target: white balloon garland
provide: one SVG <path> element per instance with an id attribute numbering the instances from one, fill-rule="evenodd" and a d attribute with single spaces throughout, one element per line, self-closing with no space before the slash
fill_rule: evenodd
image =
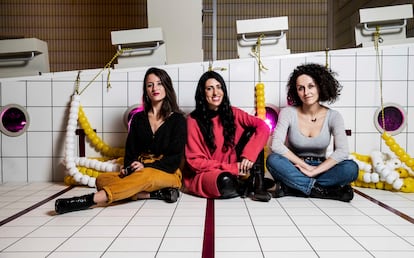
<path id="1" fill-rule="evenodd" d="M 66 169 L 69 175 L 78 183 L 92 187 L 96 187 L 96 177 L 81 173 L 78 168 L 79 166 L 103 172 L 114 172 L 120 170 L 120 165 L 116 163 L 116 160 L 111 160 L 103 162 L 96 159 L 92 159 L 83 157 L 76 157 L 75 152 L 76 132 L 78 120 L 80 107 L 80 95 L 74 94 L 72 97 L 69 114 L 68 124 L 66 129 L 65 148 L 65 157 L 64 161 Z M 101 142 L 100 138 L 98 142 Z"/>

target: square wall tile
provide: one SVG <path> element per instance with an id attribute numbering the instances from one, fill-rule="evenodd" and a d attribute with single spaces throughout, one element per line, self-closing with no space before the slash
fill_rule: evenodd
<path id="1" fill-rule="evenodd" d="M 69 111 L 70 107 L 64 107 L 55 106 L 52 110 L 52 130 L 55 131 L 66 131 L 66 128 L 68 124 L 68 119 Z M 36 116 L 38 116 L 37 113 Z M 38 127 L 37 125 L 36 129 Z"/>
<path id="2" fill-rule="evenodd" d="M 407 81 L 384 81 L 383 84 L 382 97 L 383 95 L 384 104 L 387 103 L 396 103 L 402 106 L 406 106 L 408 104 L 407 101 L 407 94 L 408 92 Z"/>
<path id="3" fill-rule="evenodd" d="M 414 53 L 411 53 L 410 57 L 409 55 L 408 58 L 408 63 L 407 70 L 409 71 L 408 74 L 408 80 L 413 81 L 414 81 L 414 73 L 412 72 L 414 69 Z M 414 47 L 410 48 L 413 49 L 414 49 Z"/>
<path id="4" fill-rule="evenodd" d="M 357 53 L 356 68 L 356 80 L 358 81 L 362 81 L 371 80 L 369 81 L 377 80 L 379 79 L 378 68 L 377 59 L 375 55 L 367 55 Z"/>
<path id="5" fill-rule="evenodd" d="M 108 107 L 115 106 L 126 106 L 127 104 L 127 95 L 128 85 L 127 81 L 111 81 L 110 83 L 111 87 L 109 88 L 105 88 L 103 92 L 103 105 Z M 106 83 L 104 81 L 104 87 Z"/>
<path id="6" fill-rule="evenodd" d="M 28 163 L 28 181 L 31 182 L 49 182 L 53 181 L 52 164 L 52 160 L 49 158 L 43 158 L 45 157 L 39 158 L 41 157 L 37 158 L 32 157 L 34 158 L 29 158 L 27 159 Z"/>
<path id="7" fill-rule="evenodd" d="M 50 80 L 46 81 L 28 81 L 27 84 L 27 105 L 30 106 L 46 106 L 48 107 L 52 105 L 52 85 Z"/>
<path id="8" fill-rule="evenodd" d="M 341 93 L 339 97 L 335 103 L 333 103 L 333 106 L 339 106 L 354 107 L 356 104 L 356 86 L 354 81 L 343 81 L 345 82 L 340 82 L 343 87 L 341 91 Z"/>
<path id="9" fill-rule="evenodd" d="M 27 155 L 29 156 L 40 157 L 48 157 L 52 156 L 52 147 L 53 145 L 52 132 L 27 132 L 28 136 L 27 138 L 28 146 L 28 151 Z"/>
<path id="10" fill-rule="evenodd" d="M 52 133 L 53 141 L 53 156 L 58 157 L 63 157 L 65 154 L 65 144 L 66 132 L 54 132 Z M 76 136 L 75 139 L 75 155 L 78 155 L 77 150 L 78 152 L 78 136 Z"/>
<path id="11" fill-rule="evenodd" d="M 335 56 L 331 55 L 333 56 L 330 56 L 330 65 L 329 67 L 337 74 L 335 78 L 339 81 L 355 81 L 356 77 L 356 56 L 354 55 L 347 56 L 343 55 Z"/>
<path id="12" fill-rule="evenodd" d="M 408 56 L 409 54 L 409 48 L 408 46 L 400 45 L 396 45 L 386 48 L 382 48 L 381 51 L 382 55 L 387 56 Z"/>
<path id="13" fill-rule="evenodd" d="M 65 166 L 63 162 L 63 158 L 54 158 L 52 159 L 53 163 L 52 176 L 52 181 L 55 182 L 63 182 L 64 178 L 67 174 L 67 172 Z M 47 165 L 46 163 L 45 165 Z"/>
<path id="14" fill-rule="evenodd" d="M 406 108 L 406 115 L 407 113 L 405 120 L 406 118 L 407 125 L 406 123 L 407 132 L 414 133 L 414 106 L 413 106 Z"/>
<path id="15" fill-rule="evenodd" d="M 412 144 L 408 144 L 407 149 L 406 147 L 406 151 L 409 155 L 410 153 L 411 158 L 414 158 L 414 145 Z M 407 136 L 407 142 L 409 143 L 413 143 L 414 141 L 414 133 L 408 133 Z"/>
<path id="16" fill-rule="evenodd" d="M 102 131 L 105 132 L 125 132 L 127 129 L 124 119 L 125 112 L 127 112 L 127 108 L 111 107 L 106 107 L 106 105 L 103 109 L 103 126 Z"/>
<path id="17" fill-rule="evenodd" d="M 359 132 L 378 132 L 376 128 L 374 123 L 374 119 L 376 108 L 372 107 L 365 107 L 367 108 L 361 107 L 357 107 L 355 111 L 356 116 L 355 119 L 355 130 Z"/>
<path id="18" fill-rule="evenodd" d="M 333 109 L 339 112 L 342 116 L 344 121 L 345 129 L 348 130 L 348 129 L 351 130 L 351 133 L 355 132 L 355 108 L 353 107 L 335 107 L 331 109 Z"/>
<path id="19" fill-rule="evenodd" d="M 125 129 L 125 132 L 113 133 L 103 133 L 102 135 L 102 139 L 105 143 L 114 148 L 124 148 L 127 137 L 127 129 Z"/>
<path id="20" fill-rule="evenodd" d="M 137 69 L 139 70 L 130 71 L 128 72 L 127 79 L 128 81 L 133 82 L 131 81 L 138 82 L 142 82 L 144 79 L 145 74 L 147 69 Z M 142 87 L 142 83 L 140 84 L 134 85 L 134 87 L 136 86 L 140 86 L 141 89 Z"/>
<path id="21" fill-rule="evenodd" d="M 193 63 L 195 64 L 190 64 L 182 65 L 177 68 L 178 72 L 178 77 L 174 79 L 177 81 L 194 81 L 198 82 L 198 81 L 201 76 L 206 70 L 204 70 L 204 67 L 202 63 Z M 169 69 L 170 73 L 175 74 Z"/>
<path id="22" fill-rule="evenodd" d="M 115 69 L 110 70 L 109 79 L 110 84 L 112 84 L 112 82 L 123 82 L 128 81 L 128 72 L 124 71 L 122 71 Z M 103 82 L 106 84 L 108 81 L 108 70 L 106 70 L 105 73 L 102 73 Z"/>
<path id="23" fill-rule="evenodd" d="M 72 99 L 71 98 L 74 93 L 75 90 L 74 81 L 58 80 L 56 81 L 52 81 L 52 104 L 54 107 L 59 106 L 69 106 Z"/>
<path id="24" fill-rule="evenodd" d="M 95 129 L 97 133 L 100 132 L 102 132 L 103 124 L 103 120 L 107 121 L 105 117 L 103 117 L 103 108 L 102 106 L 100 107 L 83 107 L 83 110 L 87 119 L 88 119 L 90 125 L 92 129 Z"/>
<path id="25" fill-rule="evenodd" d="M 260 77 L 262 82 L 266 84 L 268 83 L 266 82 L 271 82 L 280 81 L 280 59 L 277 59 L 273 57 L 274 58 L 263 58 L 262 61 L 263 65 L 266 69 L 262 71 L 261 72 Z M 255 68 L 256 72 L 255 73 L 255 83 L 259 82 L 259 71 L 257 62 L 256 61 Z"/>
<path id="26" fill-rule="evenodd" d="M 251 58 L 247 58 L 243 59 L 240 59 L 233 63 L 230 63 L 229 68 L 229 80 L 225 80 L 228 84 L 230 80 L 232 82 L 247 81 L 251 81 L 253 82 L 257 80 L 257 78 L 255 78 L 255 71 L 257 70 L 256 66 L 256 62 L 255 59 Z"/>
<path id="27" fill-rule="evenodd" d="M 51 131 L 52 129 L 52 111 L 50 107 L 28 107 L 27 110 L 29 116 L 30 122 L 28 130 L 31 131 Z"/>
<path id="28" fill-rule="evenodd" d="M 254 107 L 255 105 L 254 101 L 255 97 L 255 95 L 254 82 L 247 82 L 249 81 L 243 82 L 237 82 L 231 81 L 233 82 L 228 83 L 228 92 L 230 99 L 231 105 L 238 107 Z"/>
<path id="29" fill-rule="evenodd" d="M 188 81 L 181 81 L 179 84 L 179 95 L 177 96 L 179 105 L 181 107 L 185 106 L 186 107 L 194 107 L 195 105 L 195 94 L 197 86 L 197 82 L 192 81 L 186 82 Z"/>
<path id="30" fill-rule="evenodd" d="M 2 159 L 3 167 L 2 165 L 3 171 L 3 182 L 27 182 L 28 179 L 27 174 L 27 158 L 20 158 L 6 157 L 8 158 L 3 157 Z"/>
<path id="31" fill-rule="evenodd" d="M 128 81 L 127 101 L 127 103 L 126 103 L 129 107 L 134 105 L 138 105 L 140 106 L 142 105 L 143 87 L 143 81 Z"/>
<path id="32" fill-rule="evenodd" d="M 372 106 L 379 106 L 381 97 L 380 90 L 380 85 L 378 81 L 357 81 L 355 94 L 356 104 L 357 106 L 362 107 L 367 106 L 365 107 Z"/>
<path id="33" fill-rule="evenodd" d="M 280 98 L 280 91 L 279 86 L 280 88 L 280 82 L 278 81 L 267 81 L 269 82 L 264 82 L 265 86 L 264 90 L 265 94 L 265 101 L 266 105 L 272 105 L 278 107 L 279 107 L 280 103 L 279 104 Z"/>
<path id="34" fill-rule="evenodd" d="M 302 56 L 300 57 L 294 57 L 283 59 L 281 59 L 280 66 L 281 67 L 280 78 L 281 81 L 288 81 L 290 75 L 296 67 L 305 63 L 306 59 L 303 55 L 303 58 Z"/>
<path id="35" fill-rule="evenodd" d="M 0 98 L 1 98 L 0 104 L 3 106 L 10 104 L 17 104 L 22 106 L 26 106 L 27 101 L 27 97 L 26 93 L 27 90 L 26 85 L 26 81 L 3 81 L 5 82 L 1 82 L 1 94 Z"/>
<path id="36" fill-rule="evenodd" d="M 93 82 L 88 86 L 86 85 L 81 89 L 86 89 L 81 93 L 81 97 L 80 101 L 81 105 L 85 107 L 88 106 L 98 107 L 102 107 L 103 103 L 103 90 L 107 91 L 106 84 L 107 83 L 103 83 L 102 80 L 97 80 Z"/>
<path id="37" fill-rule="evenodd" d="M 383 56 L 382 71 L 382 79 L 385 80 L 407 80 L 409 71 L 408 70 L 407 61 L 408 63 L 408 56 L 406 55 L 401 55 L 397 56 Z M 395 69 L 395 67 L 400 67 L 400 69 Z"/>
<path id="38" fill-rule="evenodd" d="M 355 148 L 357 152 L 362 154 L 369 155 L 373 150 L 378 151 L 378 150 L 382 151 L 381 146 L 381 135 L 378 133 L 359 133 L 355 135 Z"/>
<path id="39" fill-rule="evenodd" d="M 314 63 L 319 64 L 325 66 L 326 64 L 326 56 L 325 54 L 321 55 L 323 54 L 316 54 L 315 52 L 315 55 L 307 56 L 306 59 L 306 63 Z"/>
<path id="40" fill-rule="evenodd" d="M 2 156 L 7 157 L 23 157 L 27 156 L 27 133 L 23 133 L 22 135 L 14 137 L 11 137 L 3 134 L 2 136 L 2 140 L 1 144 L 2 148 Z"/>

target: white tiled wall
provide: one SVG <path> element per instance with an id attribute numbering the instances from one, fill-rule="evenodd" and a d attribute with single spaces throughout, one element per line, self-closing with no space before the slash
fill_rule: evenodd
<path id="1" fill-rule="evenodd" d="M 299 64 L 315 62 L 325 65 L 328 60 L 329 67 L 337 73 L 337 78 L 344 87 L 340 99 L 331 106 L 343 114 L 347 128 L 352 131 L 349 141 L 351 150 L 367 155 L 373 150 L 380 150 L 388 152 L 388 148 L 380 138 L 380 134 L 374 126 L 374 114 L 381 104 L 381 86 L 384 103 L 397 103 L 406 110 L 407 127 L 394 138 L 410 155 L 414 156 L 414 137 L 414 126 L 409 122 L 414 120 L 414 45 L 381 46 L 381 56 L 377 60 L 376 51 L 372 48 L 356 48 L 329 51 L 326 59 L 326 52 L 319 52 L 262 58 L 263 64 L 267 69 L 259 76 L 265 85 L 266 102 L 276 107 L 286 106 L 286 82 L 293 69 Z M 0 80 L 0 105 L 17 104 L 26 108 L 30 118 L 30 125 L 27 132 L 17 137 L 0 134 L 0 182 L 19 181 L 61 181 L 64 175 L 64 167 L 61 162 L 64 155 L 64 143 L 69 103 L 76 86 L 77 70 L 33 77 L 11 78 Z M 124 114 L 130 106 L 141 103 L 142 81 L 147 67 L 112 70 L 109 77 L 111 87 L 107 89 L 107 72 L 99 69 L 81 71 L 80 76 L 79 91 L 83 91 L 81 95 L 81 103 L 90 123 L 104 141 L 114 147 L 123 147 L 127 130 L 124 120 Z M 258 65 L 254 58 L 222 60 L 213 63 L 213 67 L 222 74 L 227 83 L 231 103 L 253 114 L 254 110 L 254 87 L 259 80 Z M 170 65 L 162 66 L 172 78 L 180 105 L 185 112 L 190 112 L 194 106 L 194 95 L 199 77 L 208 69 L 208 62 Z M 100 155 L 86 143 L 86 156 L 93 157 Z M 380 84 L 377 61 L 381 60 L 383 80 Z M 99 74 L 98 78 L 90 84 L 93 78 Z"/>

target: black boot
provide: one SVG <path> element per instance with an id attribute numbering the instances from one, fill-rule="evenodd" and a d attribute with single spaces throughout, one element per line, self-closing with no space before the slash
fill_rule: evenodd
<path id="1" fill-rule="evenodd" d="M 150 198 L 153 199 L 163 200 L 167 202 L 168 203 L 173 203 L 177 201 L 179 196 L 179 191 L 177 188 L 167 187 L 169 188 L 164 188 L 150 193 Z"/>
<path id="2" fill-rule="evenodd" d="M 316 198 L 337 200 L 345 202 L 350 202 L 353 198 L 354 195 L 352 187 L 350 185 L 334 187 L 324 187 L 316 183 L 315 183 L 311 191 L 310 197 Z"/>
<path id="3" fill-rule="evenodd" d="M 273 198 L 278 198 L 286 196 L 304 197 L 308 197 L 307 195 L 300 191 L 296 189 L 290 187 L 283 183 L 279 181 L 275 182 L 275 189 L 271 191 L 271 194 Z"/>
<path id="4" fill-rule="evenodd" d="M 61 214 L 74 211 L 84 210 L 89 208 L 95 204 L 97 204 L 93 201 L 94 195 L 94 193 L 90 194 L 89 194 L 77 197 L 58 199 L 55 202 L 55 209 L 56 213 Z"/>
<path id="5" fill-rule="evenodd" d="M 234 198 L 239 196 L 238 189 L 238 184 L 237 180 L 233 175 L 228 172 L 223 172 L 218 176 L 217 181 L 217 186 L 219 191 L 221 195 L 220 198 L 223 199 Z"/>
<path id="6" fill-rule="evenodd" d="M 254 165 L 252 169 L 253 175 L 253 192 L 252 199 L 256 201 L 268 202 L 272 197 L 270 193 L 265 189 L 264 178 L 264 171 L 260 169 L 260 166 L 256 165 Z"/>

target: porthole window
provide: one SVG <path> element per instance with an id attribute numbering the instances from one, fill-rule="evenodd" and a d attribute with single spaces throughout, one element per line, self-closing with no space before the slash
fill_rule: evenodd
<path id="1" fill-rule="evenodd" d="M 271 132 L 273 132 L 276 126 L 278 119 L 278 113 L 277 108 L 274 107 L 269 105 L 266 105 L 265 110 L 266 108 L 266 116 L 265 121 L 266 123 L 269 127 Z M 257 115 L 256 113 L 255 115 Z"/>
<path id="2" fill-rule="evenodd" d="M 374 122 L 377 129 L 381 133 L 385 131 L 392 135 L 396 135 L 400 133 L 405 127 L 406 123 L 406 116 L 405 112 L 403 108 L 397 104 L 391 103 L 387 103 L 389 104 L 384 105 L 384 118 L 383 116 L 383 112 L 381 107 L 377 109 L 374 118 Z"/>
<path id="3" fill-rule="evenodd" d="M 1 109 L 0 126 L 0 131 L 5 134 L 9 136 L 14 136 L 12 137 L 18 136 L 24 133 L 27 129 L 29 125 L 29 117 L 27 112 L 25 108 L 19 105 L 15 104 L 10 104 L 5 106 Z"/>
<path id="4" fill-rule="evenodd" d="M 128 128 L 129 130 L 129 125 L 130 121 L 134 114 L 143 110 L 143 106 L 138 104 L 131 106 L 125 111 L 124 116 L 124 123 L 127 129 Z"/>

